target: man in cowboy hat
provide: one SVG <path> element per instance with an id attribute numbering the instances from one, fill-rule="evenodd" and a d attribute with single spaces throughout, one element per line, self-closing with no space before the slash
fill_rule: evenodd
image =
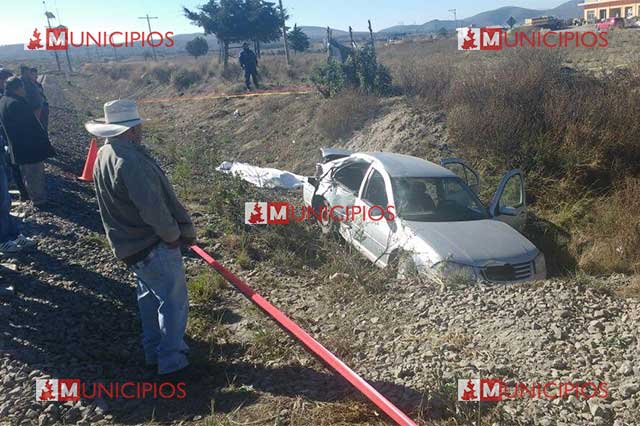
<path id="1" fill-rule="evenodd" d="M 251 79 L 253 79 L 254 84 L 257 90 L 258 89 L 257 68 L 258 62 L 256 54 L 249 48 L 249 44 L 245 42 L 243 45 L 243 50 L 240 55 L 239 61 L 241 66 L 244 71 L 245 77 L 245 82 L 247 90 L 251 90 Z"/>
<path id="2" fill-rule="evenodd" d="M 100 212 L 107 237 L 116 257 L 126 263 L 137 276 L 137 296 L 143 331 L 142 341 L 147 365 L 157 367 L 158 374 L 168 374 L 184 369 L 188 364 L 187 356 L 188 347 L 183 340 L 187 322 L 188 302 L 185 272 L 180 249 L 182 244 L 194 244 L 196 235 L 194 227 L 187 211 L 178 200 L 169 181 L 160 167 L 141 145 L 143 120 L 139 116 L 135 102 L 128 100 L 115 100 L 104 104 L 104 119 L 92 121 L 85 124 L 86 129 L 95 136 L 107 138 L 105 145 L 99 151 L 94 169 L 94 180 Z"/>

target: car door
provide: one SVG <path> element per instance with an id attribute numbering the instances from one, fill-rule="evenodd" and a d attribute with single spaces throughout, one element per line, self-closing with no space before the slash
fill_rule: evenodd
<path id="1" fill-rule="evenodd" d="M 503 177 L 493 198 L 489 207 L 489 211 L 493 218 L 504 222 L 521 232 L 526 224 L 527 216 L 526 194 L 524 176 L 521 170 L 517 169 L 509 172 Z"/>
<path id="2" fill-rule="evenodd" d="M 472 190 L 477 195 L 480 193 L 481 185 L 480 175 L 473 169 L 465 163 L 462 159 L 456 158 L 449 158 L 441 161 L 441 165 L 459 176 Z"/>
<path id="3" fill-rule="evenodd" d="M 341 208 L 336 210 L 335 214 L 340 215 L 344 215 L 344 207 L 353 205 L 358 195 L 367 172 L 371 163 L 361 160 L 349 161 L 339 166 L 336 170 L 332 172 L 331 181 L 329 188 L 325 193 L 321 194 L 328 202 L 332 206 L 340 206 Z"/>
<path id="4" fill-rule="evenodd" d="M 384 171 L 373 166 L 369 172 L 364 185 L 356 203 L 362 210 L 367 212 L 361 220 L 357 222 L 361 226 L 362 234 L 361 247 L 365 255 L 381 267 L 386 266 L 394 247 L 396 226 L 395 221 L 395 210 L 392 210 L 393 216 L 389 216 L 389 207 L 394 205 L 390 179 Z"/>

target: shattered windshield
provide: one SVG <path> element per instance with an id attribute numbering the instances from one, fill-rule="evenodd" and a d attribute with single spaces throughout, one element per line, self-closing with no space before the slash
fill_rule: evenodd
<path id="1" fill-rule="evenodd" d="M 411 221 L 426 222 L 440 222 L 481 220 L 489 218 L 487 210 L 470 189 L 458 178 L 438 178 L 411 177 L 407 178 L 392 178 L 392 184 L 397 214 L 400 218 Z"/>

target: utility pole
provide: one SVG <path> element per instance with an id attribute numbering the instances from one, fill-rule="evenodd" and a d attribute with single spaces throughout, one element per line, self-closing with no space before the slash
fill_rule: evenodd
<path id="1" fill-rule="evenodd" d="M 282 30 L 284 39 L 284 43 L 286 58 L 287 65 L 289 68 L 290 64 L 290 56 L 288 44 L 288 39 L 287 35 L 286 22 L 283 4 L 281 0 L 279 0 L 279 6 L 281 15 L 282 25 Z"/>
<path id="2" fill-rule="evenodd" d="M 148 24 L 149 35 L 149 39 L 151 39 L 151 34 L 152 32 L 150 22 L 151 19 L 158 19 L 158 17 L 150 17 L 148 14 L 144 17 L 138 17 L 138 19 L 146 19 Z M 154 61 L 157 61 L 157 57 L 155 48 L 153 44 L 151 44 L 152 49 L 153 53 Z"/>
<path id="3" fill-rule="evenodd" d="M 457 14 L 457 9 L 454 8 L 449 10 L 450 13 L 453 13 L 454 17 L 454 19 L 456 30 L 456 32 L 458 27 Z"/>
<path id="4" fill-rule="evenodd" d="M 46 5 L 45 0 L 42 1 L 45 11 L 45 15 L 47 19 L 48 27 L 49 28 L 51 28 L 50 17 L 54 17 L 54 15 L 46 10 Z M 58 71 L 60 72 L 62 71 L 59 58 L 58 55 L 57 50 L 54 50 L 54 53 L 57 65 Z M 45 39 L 45 43 L 47 42 Z"/>
<path id="5" fill-rule="evenodd" d="M 69 46 L 66 50 L 65 48 L 65 54 L 67 61 L 69 72 L 72 73 L 73 71 L 70 59 L 69 50 Z M 62 27 L 66 28 L 62 23 L 61 16 L 59 10 L 57 6 L 57 2 L 55 2 L 56 13 L 58 22 L 60 27 Z"/>
<path id="6" fill-rule="evenodd" d="M 69 72 L 72 73 L 73 73 L 73 71 L 70 59 L 69 52 L 69 48 L 70 44 L 69 43 L 66 50 L 65 48 L 65 54 L 68 66 Z M 62 24 L 59 25 L 62 27 Z"/>

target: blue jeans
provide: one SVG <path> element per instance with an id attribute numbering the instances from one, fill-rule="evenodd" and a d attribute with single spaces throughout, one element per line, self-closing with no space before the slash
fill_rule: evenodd
<path id="1" fill-rule="evenodd" d="M 145 360 L 148 365 L 158 364 L 158 374 L 168 374 L 182 369 L 188 365 L 187 354 L 189 349 L 184 340 L 188 314 L 188 298 L 185 271 L 180 248 L 172 249 L 161 242 L 149 255 L 146 259 L 135 264 L 132 269 L 137 279 L 137 297 L 141 318 L 143 337 L 142 342 L 145 354 Z"/>
<path id="2" fill-rule="evenodd" d="M 8 167 L 4 160 L 0 158 L 0 243 L 16 239 L 20 231 L 18 224 L 18 219 L 10 215 L 11 203 L 11 198 L 9 193 L 8 178 Z M 4 153 L 0 153 L 0 155 L 4 155 Z"/>

